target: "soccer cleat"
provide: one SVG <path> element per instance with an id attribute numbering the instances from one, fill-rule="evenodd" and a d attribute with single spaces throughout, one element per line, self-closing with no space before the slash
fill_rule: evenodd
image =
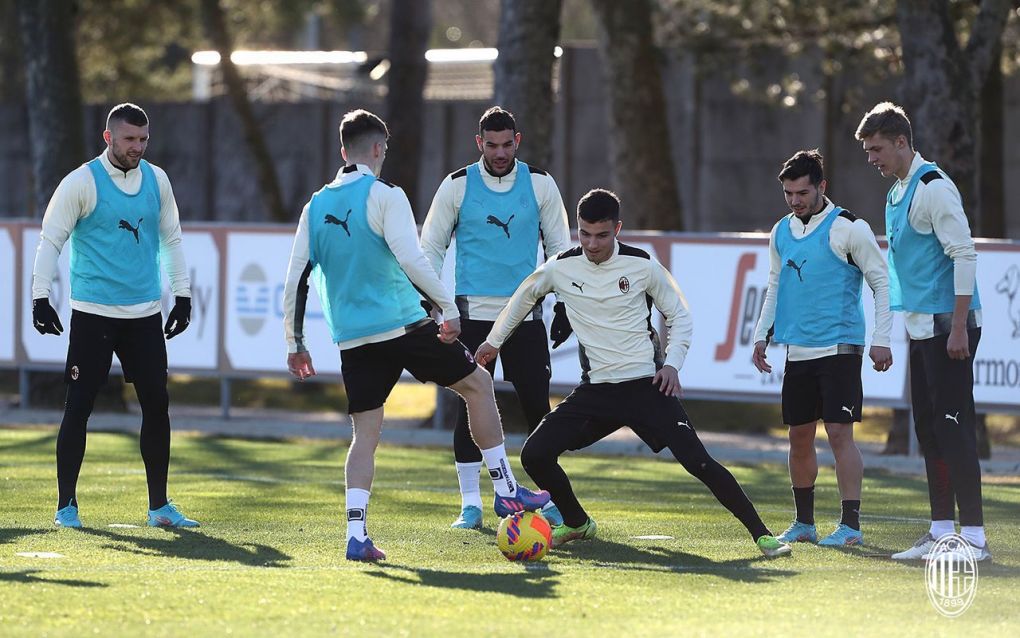
<path id="1" fill-rule="evenodd" d="M 975 561 L 990 561 L 992 558 L 987 541 L 984 546 L 979 547 L 967 540 L 969 548 L 969 556 L 963 555 L 964 550 L 961 548 L 954 551 L 951 550 L 946 553 L 957 554 L 956 559 L 963 562 L 969 558 Z M 922 557 L 922 559 L 927 560 L 932 559 L 933 555 L 930 551 Z"/>
<path id="2" fill-rule="evenodd" d="M 482 510 L 478 507 L 473 505 L 463 506 L 460 516 L 451 524 L 451 528 L 462 529 L 480 529 L 482 525 Z"/>
<path id="3" fill-rule="evenodd" d="M 67 506 L 56 511 L 54 521 L 54 525 L 58 527 L 71 528 L 81 528 L 82 524 L 78 512 L 78 507 L 71 501 Z"/>
<path id="4" fill-rule="evenodd" d="M 596 536 L 597 527 L 595 522 L 590 516 L 585 523 L 577 527 L 570 527 L 565 524 L 557 525 L 552 528 L 551 541 L 551 546 L 555 548 L 559 547 L 568 542 L 575 540 L 590 540 Z"/>
<path id="5" fill-rule="evenodd" d="M 349 537 L 345 556 L 347 560 L 369 562 L 384 560 L 386 557 L 385 553 L 380 549 L 375 547 L 371 539 L 366 537 L 365 541 L 360 541 L 353 537 Z"/>
<path id="6" fill-rule="evenodd" d="M 925 558 L 934 547 L 936 540 L 930 532 L 926 532 L 912 547 L 904 551 L 890 555 L 893 560 L 920 560 Z"/>
<path id="7" fill-rule="evenodd" d="M 564 521 L 563 517 L 558 508 L 551 500 L 539 512 L 549 523 L 552 526 L 562 525 Z"/>
<path id="8" fill-rule="evenodd" d="M 782 543 L 791 543 L 800 542 L 817 543 L 817 533 L 815 525 L 803 523 L 795 519 L 788 529 L 776 538 Z"/>
<path id="9" fill-rule="evenodd" d="M 849 526 L 841 523 L 837 527 L 830 535 L 818 542 L 818 546 L 837 547 L 841 547 L 859 545 L 863 545 L 863 535 L 860 530 L 856 530 Z"/>
<path id="10" fill-rule="evenodd" d="M 147 524 L 151 527 L 168 527 L 191 528 L 200 526 L 199 522 L 188 518 L 179 511 L 172 501 L 168 501 L 166 505 L 156 510 L 149 510 Z"/>
<path id="11" fill-rule="evenodd" d="M 785 543 L 770 535 L 763 535 L 757 539 L 756 544 L 760 551 L 768 558 L 773 558 L 788 555 L 792 553 L 792 549 L 790 545 Z"/>
<path id="12" fill-rule="evenodd" d="M 502 496 L 496 493 L 494 501 L 494 509 L 497 516 L 503 518 L 516 512 L 525 511 L 535 511 L 546 505 L 550 499 L 549 492 L 542 490 L 532 491 L 518 484 L 514 496 Z"/>

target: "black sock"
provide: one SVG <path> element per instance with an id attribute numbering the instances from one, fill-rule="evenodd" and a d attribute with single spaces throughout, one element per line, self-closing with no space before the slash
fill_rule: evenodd
<path id="1" fill-rule="evenodd" d="M 794 495 L 796 511 L 796 520 L 807 525 L 814 525 L 814 486 L 800 488 L 796 487 L 792 488 Z"/>
<path id="2" fill-rule="evenodd" d="M 859 521 L 861 500 L 842 500 L 842 510 L 841 523 L 850 527 L 855 530 L 860 531 L 860 523 Z"/>

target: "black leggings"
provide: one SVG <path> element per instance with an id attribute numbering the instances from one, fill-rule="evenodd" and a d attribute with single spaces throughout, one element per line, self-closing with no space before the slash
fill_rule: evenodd
<path id="1" fill-rule="evenodd" d="M 170 425 L 168 413 L 167 371 L 165 343 L 159 314 L 140 319 L 116 319 L 73 311 L 65 378 L 68 385 L 63 416 L 57 438 L 56 450 L 58 493 L 58 508 L 65 507 L 76 495 L 76 485 L 85 453 L 87 425 L 98 392 L 106 382 L 112 361 L 112 354 L 116 352 L 124 368 L 125 380 L 134 384 L 142 413 L 139 445 L 146 472 L 150 509 L 157 509 L 167 503 L 167 481 L 170 453 Z"/>
<path id="2" fill-rule="evenodd" d="M 621 383 L 585 384 L 580 386 L 548 415 L 526 442 L 521 455 L 522 466 L 540 488 L 548 490 L 563 515 L 565 524 L 575 527 L 584 523 L 589 517 L 574 494 L 568 477 L 558 463 L 558 457 L 567 450 L 578 450 L 589 446 L 625 425 L 630 426 L 655 452 L 668 447 L 676 460 L 691 474 L 707 486 L 719 502 L 742 523 L 754 539 L 770 533 L 741 487 L 730 472 L 709 455 L 697 435 L 680 401 L 661 394 L 648 378 Z"/>

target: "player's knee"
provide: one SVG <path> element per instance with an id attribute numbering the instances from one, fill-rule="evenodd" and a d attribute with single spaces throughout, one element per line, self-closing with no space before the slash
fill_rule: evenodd
<path id="1" fill-rule="evenodd" d="M 841 449 L 841 448 L 854 445 L 853 428 L 853 424 L 825 423 L 826 432 L 830 446 L 834 449 Z"/>
<path id="2" fill-rule="evenodd" d="M 477 366 L 473 372 L 463 379 L 450 387 L 467 400 L 471 400 L 493 395 L 493 383 L 492 378 L 486 370 Z"/>
<path id="3" fill-rule="evenodd" d="M 521 459 L 522 467 L 530 474 L 532 470 L 555 462 L 556 454 L 551 454 L 548 446 L 539 443 L 535 443 L 533 438 L 529 438 L 522 449 L 521 454 Z"/>

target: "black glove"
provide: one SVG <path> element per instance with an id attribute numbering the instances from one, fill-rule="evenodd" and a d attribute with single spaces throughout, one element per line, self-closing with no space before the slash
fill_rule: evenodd
<path id="1" fill-rule="evenodd" d="M 556 302 L 553 307 L 554 315 L 551 325 L 550 332 L 550 337 L 553 343 L 552 349 L 555 349 L 567 340 L 573 331 L 565 310 L 565 306 L 563 302 Z"/>
<path id="2" fill-rule="evenodd" d="M 33 299 L 33 307 L 32 312 L 34 328 L 41 334 L 50 334 L 59 335 L 63 332 L 63 327 L 58 315 L 49 302 L 48 298 Z"/>
<path id="3" fill-rule="evenodd" d="M 191 299 L 188 297 L 181 297 L 175 297 L 175 305 L 169 314 L 164 328 L 164 332 L 168 340 L 181 333 L 190 325 L 191 307 Z"/>

